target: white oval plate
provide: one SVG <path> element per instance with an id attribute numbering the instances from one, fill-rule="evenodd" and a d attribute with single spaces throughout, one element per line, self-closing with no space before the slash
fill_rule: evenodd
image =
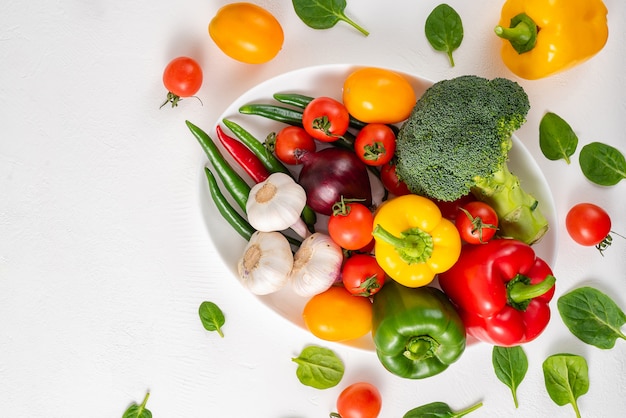
<path id="1" fill-rule="evenodd" d="M 343 82 L 348 75 L 360 66 L 345 64 L 308 67 L 283 74 L 259 84 L 242 95 L 231 104 L 220 117 L 217 124 L 225 118 L 238 123 L 260 140 L 264 140 L 269 133 L 276 132 L 285 125 L 259 116 L 241 115 L 238 110 L 242 105 L 250 103 L 278 103 L 271 97 L 276 93 L 297 93 L 313 96 L 328 96 L 341 100 Z M 514 144 L 509 154 L 509 169 L 519 177 L 524 189 L 538 199 L 542 211 L 550 225 L 550 229 L 541 241 L 534 246 L 536 253 L 550 264 L 554 265 L 557 252 L 557 227 L 555 205 L 548 183 L 533 157 L 518 138 L 514 137 Z M 208 193 L 205 174 L 201 174 L 203 195 L 201 201 L 204 215 L 211 238 L 221 257 L 237 281 L 236 265 L 243 252 L 246 243 L 219 214 Z M 301 315 L 303 307 L 308 299 L 298 296 L 287 286 L 282 290 L 273 294 L 257 297 L 259 301 L 285 319 L 299 327 L 305 328 Z M 413 75 L 401 72 L 411 82 L 418 98 L 431 85 L 432 81 Z M 374 350 L 374 346 L 370 334 L 344 344 L 368 350 Z M 214 125 L 209 134 L 223 151 L 216 137 Z M 224 150 L 224 155 L 240 173 L 243 173 Z M 250 179 L 243 174 L 243 178 Z"/>

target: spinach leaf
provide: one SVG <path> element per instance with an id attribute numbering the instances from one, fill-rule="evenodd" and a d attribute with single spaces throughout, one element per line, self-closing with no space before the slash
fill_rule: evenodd
<path id="1" fill-rule="evenodd" d="M 463 39 L 464 33 L 461 17 L 453 8 L 446 4 L 441 4 L 434 8 L 427 18 L 425 24 L 425 34 L 428 41 L 435 50 L 445 52 L 449 59 L 451 67 L 454 63 L 452 52 L 460 46 Z"/>
<path id="2" fill-rule="evenodd" d="M 136 403 L 132 404 L 124 413 L 122 418 L 152 418 L 152 414 L 146 407 L 147 402 L 150 394 L 151 393 L 147 392 L 141 405 L 137 405 Z"/>
<path id="3" fill-rule="evenodd" d="M 540 148 L 545 157 L 551 160 L 555 160 L 564 159 L 570 165 L 570 158 L 577 149 L 578 142 L 578 138 L 569 124 L 559 116 L 551 112 L 547 112 L 541 119 L 539 127 L 539 138 Z"/>
<path id="4" fill-rule="evenodd" d="M 618 338 L 626 340 L 626 336 L 620 329 L 626 322 L 626 315 L 611 298 L 597 289 L 590 287 L 580 287 L 560 297 L 557 302 L 557 307 L 564 323 L 575 336 L 584 342 L 602 349 L 608 349 L 613 348 Z"/>
<path id="5" fill-rule="evenodd" d="M 225 324 L 225 319 L 224 315 L 222 311 L 214 302 L 205 301 L 200 304 L 199 310 L 199 315 L 202 323 L 205 329 L 209 331 L 217 331 L 220 336 L 224 337 L 221 327 Z"/>
<path id="6" fill-rule="evenodd" d="M 494 346 L 492 353 L 492 361 L 495 373 L 499 380 L 511 389 L 515 407 L 518 408 L 517 389 L 525 377 L 528 367 L 528 360 L 526 355 L 521 346 L 506 347 Z"/>
<path id="7" fill-rule="evenodd" d="M 456 412 L 452 411 L 450 407 L 445 402 L 434 402 L 413 409 L 407 412 L 402 418 L 458 418 L 466 415 L 482 406 L 482 402 L 475 405 L 462 411 Z"/>
<path id="8" fill-rule="evenodd" d="M 292 0 L 294 9 L 299 18 L 308 26 L 314 29 L 327 29 L 333 27 L 338 21 L 344 21 L 360 31 L 363 35 L 368 36 L 369 32 L 360 26 L 345 14 L 346 0 Z"/>
<path id="9" fill-rule="evenodd" d="M 299 356 L 291 359 L 298 364 L 296 374 L 300 382 L 305 385 L 320 389 L 326 389 L 336 386 L 342 379 L 344 372 L 344 364 L 332 350 L 323 347 L 315 346 L 308 346 L 303 349 Z"/>
<path id="10" fill-rule="evenodd" d="M 556 354 L 547 358 L 542 365 L 546 389 L 550 397 L 557 405 L 562 406 L 568 403 L 572 405 L 577 417 L 580 418 L 580 412 L 578 407 L 577 400 L 580 396 L 586 394 L 589 388 L 588 368 L 586 360 L 581 356 L 570 354 Z"/>
<path id="11" fill-rule="evenodd" d="M 582 171 L 587 179 L 596 184 L 604 186 L 611 186 L 616 184 L 626 177 L 626 160 L 623 154 L 617 149 L 609 145 L 598 142 L 593 142 L 584 146 L 581 150 L 579 158 L 579 163 Z"/>

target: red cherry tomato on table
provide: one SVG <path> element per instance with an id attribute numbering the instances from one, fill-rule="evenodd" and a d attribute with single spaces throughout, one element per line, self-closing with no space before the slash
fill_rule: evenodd
<path id="1" fill-rule="evenodd" d="M 337 414 L 331 414 L 330 417 L 353 418 L 378 418 L 382 405 L 382 399 L 379 390 L 372 384 L 365 382 L 358 382 L 349 386 L 342 391 L 337 400 Z"/>
<path id="2" fill-rule="evenodd" d="M 274 152 L 278 159 L 286 164 L 293 165 L 301 164 L 300 157 L 307 152 L 316 152 L 316 145 L 315 141 L 302 127 L 296 126 L 288 126 L 279 131 L 275 138 L 274 147 Z"/>
<path id="3" fill-rule="evenodd" d="M 579 203 L 572 207 L 569 211 L 566 217 L 566 229 L 573 240 L 579 244 L 585 246 L 595 246 L 601 244 L 607 237 L 611 231 L 611 220 L 609 215 L 603 208 L 591 203 Z"/>
<path id="4" fill-rule="evenodd" d="M 335 243 L 347 250 L 357 250 L 361 249 L 370 243 L 373 239 L 372 233 L 373 229 L 373 215 L 369 208 L 363 204 L 356 202 L 346 202 L 342 200 L 333 206 L 333 213 L 330 217 L 328 223 L 328 233 Z"/>
<path id="5" fill-rule="evenodd" d="M 388 125 L 376 123 L 368 124 L 360 130 L 355 139 L 354 148 L 357 155 L 365 164 L 372 166 L 379 166 L 388 163 L 394 155 L 396 144 L 396 135 Z"/>
<path id="6" fill-rule="evenodd" d="M 354 254 L 346 260 L 342 268 L 342 281 L 346 289 L 354 295 L 359 296 L 368 297 L 373 295 L 379 291 L 385 283 L 386 275 L 384 271 L 377 262 L 374 256 L 366 254 Z"/>
<path id="7" fill-rule="evenodd" d="M 167 99 L 161 107 L 168 103 L 172 103 L 172 107 L 176 107 L 181 98 L 194 96 L 199 90 L 203 81 L 203 72 L 198 62 L 191 58 L 185 56 L 176 58 L 169 62 L 165 69 L 162 77 L 164 86 L 168 91 Z"/>
<path id="8" fill-rule="evenodd" d="M 380 175 L 381 181 L 386 190 L 392 194 L 396 196 L 400 196 L 405 195 L 411 193 L 406 184 L 399 179 L 396 173 L 396 165 L 390 161 L 389 163 L 382 165 Z"/>
<path id="9" fill-rule="evenodd" d="M 328 97 L 317 97 L 310 102 L 303 111 L 302 119 L 303 127 L 313 138 L 325 142 L 332 142 L 337 140 L 346 133 L 349 126 L 350 116 L 345 106 L 335 99 Z"/>
<path id="10" fill-rule="evenodd" d="M 469 244 L 480 244 L 485 243 L 491 239 L 497 231 L 498 225 L 498 217 L 494 209 L 486 203 L 478 201 L 473 201 L 460 207 L 455 222 L 457 228 L 462 239 Z"/>

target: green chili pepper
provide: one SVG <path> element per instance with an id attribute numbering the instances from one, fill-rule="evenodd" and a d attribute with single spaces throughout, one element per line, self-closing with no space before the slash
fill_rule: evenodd
<path id="1" fill-rule="evenodd" d="M 249 241 L 255 230 L 244 217 L 231 206 L 219 188 L 218 184 L 213 174 L 210 169 L 205 167 L 205 172 L 207 179 L 211 196 L 219 212 L 230 225 L 245 239 Z"/>
<path id="2" fill-rule="evenodd" d="M 293 93 L 277 93 L 273 95 L 274 99 L 282 103 L 298 107 L 303 109 L 315 98 L 313 97 L 301 94 Z"/>
<path id="3" fill-rule="evenodd" d="M 245 181 L 228 163 L 221 154 L 210 136 L 201 129 L 190 122 L 186 121 L 188 127 L 199 142 L 224 185 L 240 208 L 245 212 L 246 208 L 246 204 L 251 188 Z"/>
<path id="4" fill-rule="evenodd" d="M 374 298 L 373 311 L 372 333 L 378 357 L 385 368 L 397 376 L 413 379 L 420 379 L 432 376 L 442 372 L 458 359 L 464 351 L 466 344 L 466 332 L 462 321 L 451 302 L 443 292 L 436 288 L 427 286 L 414 288 L 405 287 L 391 280 L 384 285 Z"/>
<path id="5" fill-rule="evenodd" d="M 239 112 L 243 114 L 254 115 L 261 116 L 273 120 L 295 126 L 302 126 L 302 111 L 281 106 L 269 104 L 247 104 L 239 107 Z"/>

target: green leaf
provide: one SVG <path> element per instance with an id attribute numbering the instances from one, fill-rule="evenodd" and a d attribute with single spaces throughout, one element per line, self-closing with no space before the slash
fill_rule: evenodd
<path id="1" fill-rule="evenodd" d="M 333 27 L 338 21 L 344 21 L 360 31 L 363 35 L 368 36 L 369 32 L 360 26 L 345 14 L 346 0 L 292 0 L 294 9 L 299 18 L 308 26 L 314 29 L 327 29 Z"/>
<path id="2" fill-rule="evenodd" d="M 557 405 L 562 406 L 568 404 L 572 405 L 578 418 L 580 418 L 580 414 L 577 402 L 578 398 L 587 393 L 589 388 L 588 367 L 586 360 L 581 356 L 570 354 L 556 354 L 547 358 L 542 365 L 546 389 L 550 397 Z"/>
<path id="3" fill-rule="evenodd" d="M 132 404 L 123 414 L 122 418 L 152 418 L 152 414 L 146 407 L 147 402 L 150 394 L 151 393 L 147 392 L 141 405 L 137 405 L 136 403 Z"/>
<path id="4" fill-rule="evenodd" d="M 445 52 L 448 56 L 451 66 L 455 66 L 452 54 L 461 44 L 463 39 L 464 33 L 461 17 L 453 8 L 446 4 L 441 4 L 434 8 L 427 18 L 425 24 L 425 34 L 427 39 L 433 48 L 438 51 Z"/>
<path id="5" fill-rule="evenodd" d="M 539 127 L 539 140 L 541 151 L 547 159 L 555 161 L 563 158 L 567 164 L 570 164 L 570 158 L 577 149 L 578 142 L 578 138 L 569 124 L 559 116 L 551 112 L 547 112 L 541 119 Z"/>
<path id="6" fill-rule="evenodd" d="M 602 349 L 608 349 L 613 348 L 618 338 L 626 339 L 626 335 L 621 331 L 621 327 L 626 323 L 626 315 L 611 298 L 597 289 L 590 287 L 581 287 L 562 296 L 557 300 L 557 305 L 561 318 L 572 334 L 584 342 Z"/>
<path id="7" fill-rule="evenodd" d="M 498 379 L 511 389 L 515 407 L 518 408 L 517 389 L 525 377 L 528 367 L 528 360 L 526 355 L 521 346 L 507 347 L 494 346 L 492 353 L 492 361 L 495 373 Z"/>
<path id="8" fill-rule="evenodd" d="M 593 142 L 584 146 L 581 150 L 579 158 L 579 163 L 582 171 L 587 179 L 596 184 L 604 186 L 611 186 L 616 184 L 626 177 L 626 160 L 623 154 L 617 149 L 609 145 L 598 142 Z"/>
<path id="9" fill-rule="evenodd" d="M 205 301 L 200 304 L 199 310 L 199 315 L 202 323 L 205 329 L 209 331 L 217 331 L 220 336 L 224 337 L 221 327 L 225 324 L 225 319 L 224 315 L 222 311 L 214 302 Z"/>
<path id="10" fill-rule="evenodd" d="M 299 365 L 295 373 L 302 384 L 319 389 L 326 389 L 336 386 L 342 379 L 344 372 L 344 364 L 332 350 L 323 347 L 315 346 L 308 346 L 301 352 L 299 356 L 291 359 Z"/>
<path id="11" fill-rule="evenodd" d="M 445 402 L 434 402 L 413 409 L 407 412 L 402 418 L 459 418 L 468 414 L 474 411 L 482 406 L 482 402 L 464 410 L 457 412 L 452 411 L 450 407 Z"/>

